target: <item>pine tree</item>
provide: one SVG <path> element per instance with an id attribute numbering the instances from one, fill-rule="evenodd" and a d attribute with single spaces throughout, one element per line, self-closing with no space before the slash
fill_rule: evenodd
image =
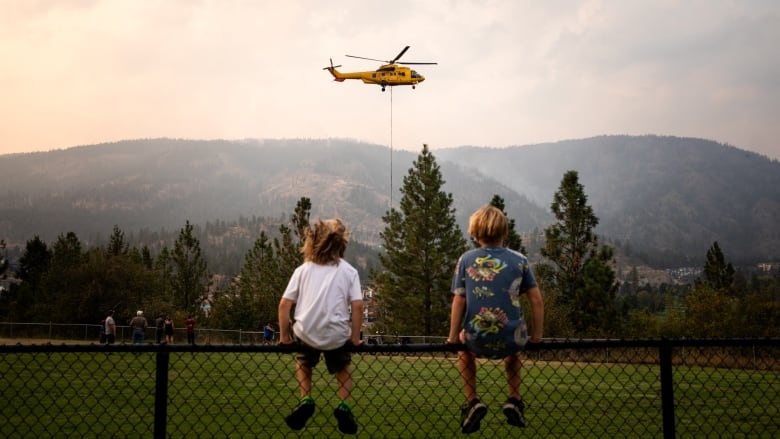
<path id="1" fill-rule="evenodd" d="M 128 245 L 125 241 L 124 236 L 124 232 L 115 224 L 113 230 L 107 249 L 108 254 L 115 256 L 124 255 L 128 253 Z"/>
<path id="2" fill-rule="evenodd" d="M 303 196 L 298 202 L 290 220 L 292 228 L 286 224 L 279 225 L 280 237 L 271 241 L 264 231 L 245 256 L 240 273 L 231 285 L 227 293 L 216 298 L 215 309 L 219 310 L 215 323 L 223 327 L 256 329 L 269 321 L 276 321 L 279 300 L 295 268 L 301 264 L 303 259 L 300 250 L 304 236 L 304 231 L 309 224 L 311 200 Z"/>
<path id="3" fill-rule="evenodd" d="M 501 210 L 508 218 L 508 234 L 505 242 L 505 246 L 510 249 L 526 254 L 526 251 L 522 243 L 522 239 L 515 229 L 515 220 L 508 217 L 508 216 L 505 210 L 505 203 L 503 198 L 496 194 L 495 195 L 489 204 Z M 479 246 L 478 242 L 476 246 Z"/>
<path id="4" fill-rule="evenodd" d="M 726 263 L 724 255 L 721 250 L 717 241 L 715 241 L 707 252 L 705 263 L 703 269 L 704 283 L 710 287 L 719 291 L 726 292 L 731 288 L 735 278 L 735 269 L 731 263 Z"/>
<path id="5" fill-rule="evenodd" d="M 172 257 L 173 274 L 172 281 L 172 289 L 176 305 L 186 312 L 194 312 L 201 301 L 208 296 L 210 281 L 210 275 L 206 262 L 201 253 L 199 240 L 193 234 L 193 227 L 187 220 L 185 225 L 174 244 L 174 249 Z"/>
<path id="6" fill-rule="evenodd" d="M 17 271 L 17 276 L 25 284 L 31 286 L 32 290 L 37 290 L 44 275 L 48 270 L 52 255 L 45 242 L 43 242 L 37 234 L 33 239 L 27 241 L 24 253 L 19 260 L 19 267 Z"/>
<path id="7" fill-rule="evenodd" d="M 552 267 L 544 266 L 537 270 L 552 289 L 559 291 L 561 304 L 567 308 L 575 330 L 581 335 L 587 332 L 602 335 L 606 332 L 614 332 L 619 323 L 614 310 L 614 299 L 617 287 L 614 272 L 608 264 L 614 254 L 608 246 L 599 247 L 598 237 L 592 232 L 598 223 L 598 219 L 589 205 L 583 187 L 579 182 L 578 173 L 570 170 L 565 173 L 551 205 L 551 209 L 556 219 L 555 223 L 545 229 L 546 242 L 541 251 L 542 255 L 552 263 Z"/>
<path id="8" fill-rule="evenodd" d="M 214 308 L 220 311 L 215 313 L 215 319 L 213 323 L 223 328 L 256 330 L 267 321 L 275 321 L 278 301 L 281 294 L 275 281 L 275 270 L 272 266 L 277 258 L 266 234 L 263 230 L 251 249 L 247 252 L 239 274 L 234 280 L 226 293 L 215 297 Z"/>
<path id="9" fill-rule="evenodd" d="M 38 298 L 42 297 L 42 285 L 49 268 L 52 254 L 44 241 L 36 234 L 33 239 L 27 241 L 23 255 L 19 258 L 19 264 L 16 275 L 23 282 L 16 284 L 11 284 L 10 292 L 0 295 L 0 316 L 9 321 L 38 321 L 33 314 L 33 306 Z"/>
<path id="10" fill-rule="evenodd" d="M 385 328 L 405 335 L 445 335 L 449 322 L 450 291 L 453 269 L 458 257 L 466 249 L 467 243 L 455 219 L 452 196 L 442 191 L 443 181 L 440 168 L 425 144 L 423 149 L 404 178 L 401 190 L 400 211 L 392 207 L 383 217 L 386 227 L 380 235 L 384 245 L 384 253 L 379 255 L 384 271 L 372 271 L 370 277 L 373 284 Z"/>

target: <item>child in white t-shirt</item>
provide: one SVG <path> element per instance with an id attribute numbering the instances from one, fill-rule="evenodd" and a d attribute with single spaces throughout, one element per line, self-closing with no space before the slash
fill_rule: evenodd
<path id="1" fill-rule="evenodd" d="M 296 304 L 292 330 L 302 348 L 301 352 L 297 355 L 296 374 L 299 384 L 301 400 L 297 407 L 285 420 L 289 427 L 295 430 L 301 430 L 314 412 L 315 404 L 311 396 L 312 384 L 312 370 L 318 363 L 323 354 L 328 371 L 336 376 L 339 396 L 341 400 L 334 412 L 340 432 L 354 435 L 357 431 L 357 425 L 349 403 L 352 386 L 352 373 L 350 345 L 361 345 L 360 333 L 363 317 L 362 293 L 357 270 L 343 259 L 348 240 L 348 234 L 345 226 L 340 219 L 319 220 L 313 228 L 307 226 L 303 248 L 304 263 L 296 268 L 282 297 L 278 310 L 280 341 L 282 345 L 294 343 L 290 329 L 290 314 L 293 304 Z"/>

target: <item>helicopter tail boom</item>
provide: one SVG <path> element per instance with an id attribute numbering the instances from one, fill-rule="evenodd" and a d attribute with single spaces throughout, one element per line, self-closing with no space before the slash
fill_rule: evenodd
<path id="1" fill-rule="evenodd" d="M 339 72 L 333 67 L 327 67 L 326 70 L 327 70 L 331 73 L 334 78 L 334 81 L 341 82 L 342 82 L 346 79 L 347 79 L 344 75 Z"/>

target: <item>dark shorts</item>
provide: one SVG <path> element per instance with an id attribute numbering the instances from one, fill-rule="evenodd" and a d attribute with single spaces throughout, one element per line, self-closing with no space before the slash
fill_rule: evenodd
<path id="1" fill-rule="evenodd" d="M 347 366 L 351 364 L 351 352 L 347 349 L 347 345 L 330 351 L 321 351 L 310 347 L 302 343 L 299 343 L 304 349 L 296 355 L 296 359 L 300 364 L 309 368 L 313 368 L 320 362 L 320 354 L 324 354 L 327 369 L 330 374 L 335 374 L 341 371 Z"/>

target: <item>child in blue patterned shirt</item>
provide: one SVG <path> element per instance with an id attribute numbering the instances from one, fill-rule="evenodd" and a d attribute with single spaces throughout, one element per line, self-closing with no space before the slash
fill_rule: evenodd
<path id="1" fill-rule="evenodd" d="M 453 299 L 450 328 L 447 344 L 465 344 L 466 350 L 458 353 L 458 363 L 468 403 L 461 408 L 462 415 L 461 432 L 470 433 L 480 430 L 480 422 L 487 412 L 487 407 L 478 400 L 476 385 L 476 357 L 503 358 L 509 389 L 509 398 L 502 408 L 509 424 L 520 427 L 525 427 L 524 408 L 520 395 L 521 351 L 527 342 L 538 343 L 542 341 L 544 307 L 542 297 L 527 258 L 520 253 L 503 247 L 508 231 L 508 221 L 502 210 L 487 204 L 472 215 L 469 222 L 469 234 L 479 243 L 480 248 L 470 250 L 461 255 L 456 267 L 452 285 Z M 526 294 L 531 306 L 532 332 L 529 338 L 519 299 L 522 294 Z"/>

